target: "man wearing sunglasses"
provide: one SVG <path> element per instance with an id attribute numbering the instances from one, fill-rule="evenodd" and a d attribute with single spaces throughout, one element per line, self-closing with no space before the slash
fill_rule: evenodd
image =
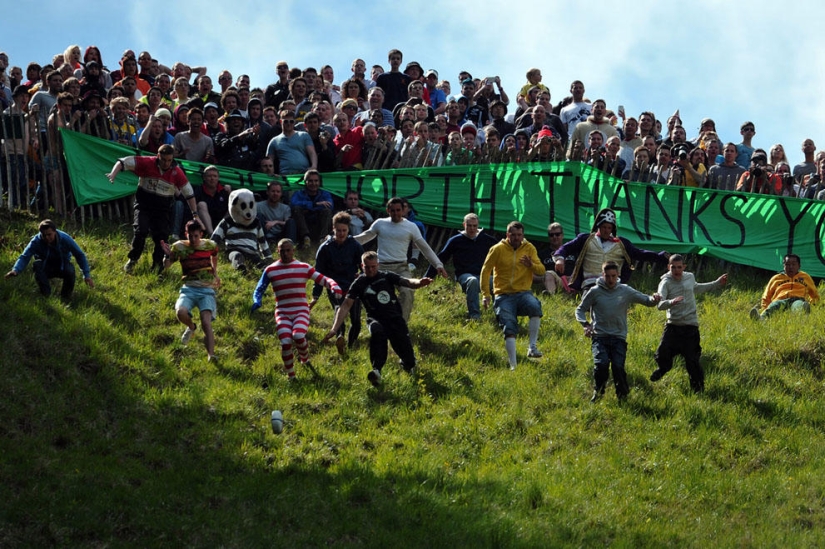
<path id="1" fill-rule="evenodd" d="M 267 148 L 266 155 L 273 158 L 278 157 L 281 175 L 304 173 L 309 169 L 317 170 L 317 155 L 311 136 L 305 132 L 295 131 L 295 113 L 287 109 L 280 111 L 280 118 L 282 133 L 271 140 Z"/>

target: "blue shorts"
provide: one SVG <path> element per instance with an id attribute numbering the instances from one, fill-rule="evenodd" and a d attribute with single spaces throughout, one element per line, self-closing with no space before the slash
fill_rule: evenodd
<path id="1" fill-rule="evenodd" d="M 180 293 L 175 305 L 176 310 L 183 308 L 191 312 L 195 308 L 202 312 L 207 311 L 211 311 L 213 320 L 217 315 L 217 306 L 214 288 L 192 287 L 185 285 L 181 287 Z"/>
<path id="2" fill-rule="evenodd" d="M 505 337 L 514 336 L 518 333 L 518 316 L 537 317 L 542 317 L 541 303 L 530 290 L 511 294 L 495 295 L 494 306 L 494 311 L 500 326 L 502 327 Z"/>

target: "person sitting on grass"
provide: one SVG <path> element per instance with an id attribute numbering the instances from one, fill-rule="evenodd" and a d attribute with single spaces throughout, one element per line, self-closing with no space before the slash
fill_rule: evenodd
<path id="1" fill-rule="evenodd" d="M 217 273 L 218 253 L 218 245 L 211 240 L 203 238 L 204 230 L 200 221 L 193 219 L 185 225 L 187 240 L 180 240 L 170 245 L 164 241 L 161 244 L 165 253 L 163 268 L 168 269 L 174 261 L 180 261 L 183 274 L 182 279 L 183 283 L 175 307 L 177 318 L 186 328 L 181 338 L 181 342 L 185 347 L 198 329 L 192 318 L 192 309 L 197 308 L 200 314 L 201 326 L 205 336 L 205 345 L 209 361 L 215 360 L 215 341 L 212 325 L 217 313 L 215 291 L 221 284 Z"/>
<path id="2" fill-rule="evenodd" d="M 783 259 L 783 272 L 773 276 L 768 283 L 761 298 L 761 313 L 759 304 L 750 310 L 750 317 L 755 320 L 764 320 L 776 312 L 789 309 L 796 312 L 802 311 L 806 313 L 810 313 L 810 303 L 815 304 L 819 302 L 819 296 L 816 285 L 810 276 L 801 270 L 801 258 L 795 254 L 788 254 Z"/>

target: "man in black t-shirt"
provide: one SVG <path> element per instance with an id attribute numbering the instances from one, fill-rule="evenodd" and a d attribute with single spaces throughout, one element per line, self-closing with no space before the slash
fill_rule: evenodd
<path id="1" fill-rule="evenodd" d="M 342 305 L 337 310 L 333 324 L 324 339 L 325 343 L 334 337 L 356 300 L 360 300 L 367 313 L 367 322 L 370 335 L 370 360 L 372 369 L 367 376 L 372 385 L 377 387 L 381 382 L 381 371 L 387 359 L 389 342 L 401 360 L 402 366 L 407 372 L 414 374 L 416 360 L 407 324 L 403 317 L 401 307 L 395 292 L 396 286 L 401 286 L 416 289 L 427 286 L 432 282 L 432 278 L 409 279 L 392 272 L 378 271 L 378 254 L 370 250 L 362 255 L 362 274 L 353 282 Z"/>

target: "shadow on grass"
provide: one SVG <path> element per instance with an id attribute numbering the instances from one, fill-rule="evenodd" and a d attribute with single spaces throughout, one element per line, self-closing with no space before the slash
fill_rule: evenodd
<path id="1" fill-rule="evenodd" d="M 16 352 L 21 341 L 27 342 L 24 354 L 4 357 L 1 412 L 7 420 L 0 428 L 4 464 L 0 471 L 0 546 L 84 545 L 291 546 L 347 545 L 428 547 L 435 546 L 489 546 L 532 547 L 546 540 L 545 534 L 524 534 L 512 519 L 490 518 L 490 510 L 472 494 L 507 492 L 510 486 L 453 480 L 451 476 L 407 465 L 407 470 L 385 473 L 374 472 L 367 456 L 331 451 L 321 459 L 311 455 L 314 434 L 273 436 L 266 421 L 235 410 L 216 409 L 205 394 L 188 400 L 161 399 L 149 405 L 141 394 L 147 384 L 157 385 L 174 379 L 174 363 L 156 359 L 141 376 L 134 366 L 101 362 L 106 350 L 89 347 L 83 330 L 101 330 L 83 324 L 84 307 L 95 307 L 124 319 L 129 315 L 99 295 L 70 310 L 55 301 L 31 302 L 25 293 L 14 296 L 3 290 L 8 328 L 0 337 L 5 349 Z M 131 346 L 129 333 L 112 325 L 102 339 L 121 353 L 139 356 L 142 351 Z M 369 391 L 368 398 L 377 405 L 400 405 L 409 398 L 401 387 Z M 320 382 L 326 391 L 336 391 L 322 375 L 304 380 L 300 391 L 313 394 Z M 293 414 L 321 414 L 330 404 L 298 403 Z M 448 389 L 425 372 L 421 380 L 431 394 L 440 394 Z M 246 458 L 241 446 L 263 449 L 268 457 L 263 462 Z M 454 494 L 455 505 L 445 504 L 444 492 Z M 222 367 L 222 373 L 244 377 L 241 372 Z"/>

